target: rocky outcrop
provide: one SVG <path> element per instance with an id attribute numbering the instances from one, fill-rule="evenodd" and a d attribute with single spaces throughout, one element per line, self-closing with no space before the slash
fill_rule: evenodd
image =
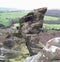
<path id="1" fill-rule="evenodd" d="M 43 8 L 35 9 L 31 12 L 29 13 L 25 16 L 20 19 L 20 31 L 19 32 L 21 36 L 22 34 L 22 36 L 25 40 L 26 41 L 26 45 L 30 53 L 30 55 L 34 55 L 36 53 L 38 53 L 36 52 L 40 50 L 40 48 L 44 48 L 43 47 L 42 43 L 39 43 L 39 34 L 42 30 L 43 24 L 43 20 L 45 13 L 47 10 L 47 8 L 45 7 Z"/>

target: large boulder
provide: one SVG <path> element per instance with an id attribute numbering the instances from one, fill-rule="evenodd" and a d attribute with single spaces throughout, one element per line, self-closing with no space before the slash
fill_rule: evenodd
<path id="1" fill-rule="evenodd" d="M 55 46 L 59 47 L 60 49 L 60 37 L 56 37 L 51 39 L 46 43 L 46 47 L 49 48 L 54 45 Z"/>
<path id="2" fill-rule="evenodd" d="M 33 56 L 29 57 L 24 61 L 27 62 L 60 62 L 60 44 L 59 46 L 60 42 L 60 37 L 55 37 L 57 38 L 53 38 L 49 40 L 46 44 L 46 46 L 44 46 L 44 48 L 37 54 Z"/>

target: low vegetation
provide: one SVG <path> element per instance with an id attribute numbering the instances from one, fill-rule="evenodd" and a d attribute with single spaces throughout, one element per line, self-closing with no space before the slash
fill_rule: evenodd
<path id="1" fill-rule="evenodd" d="M 10 19 L 22 18 L 21 17 L 27 14 L 28 13 L 23 11 L 21 12 L 4 12 L 0 13 L 0 24 L 2 24 L 6 26 L 8 26 L 10 22 L 9 23 Z"/>
<path id="2" fill-rule="evenodd" d="M 60 24 L 43 24 L 44 29 L 45 28 L 54 29 L 60 29 Z"/>
<path id="3" fill-rule="evenodd" d="M 47 16 L 46 17 L 45 15 L 44 20 L 56 20 L 60 19 L 59 17 Z"/>
<path id="4" fill-rule="evenodd" d="M 20 45 L 22 46 L 20 50 L 19 48 L 19 53 L 17 54 L 18 56 L 16 58 L 12 59 L 9 60 L 12 62 L 24 62 L 25 58 L 29 56 L 29 53 L 25 44 Z"/>

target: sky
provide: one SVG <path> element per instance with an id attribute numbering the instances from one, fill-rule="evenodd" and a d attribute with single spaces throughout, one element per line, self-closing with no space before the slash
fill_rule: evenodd
<path id="1" fill-rule="evenodd" d="M 13 8 L 22 9 L 27 10 L 38 9 L 36 8 L 47 7 L 49 9 L 60 9 L 60 0 L 0 0 L 0 7 Z"/>

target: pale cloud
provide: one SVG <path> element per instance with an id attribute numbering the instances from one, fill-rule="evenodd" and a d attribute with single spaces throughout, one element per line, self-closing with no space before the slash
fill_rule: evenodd
<path id="1" fill-rule="evenodd" d="M 29 9 L 27 10 L 38 8 L 43 7 L 47 7 L 49 9 L 60 9 L 60 0 L 0 0 L 0 7 L 15 8 L 20 9 Z"/>

